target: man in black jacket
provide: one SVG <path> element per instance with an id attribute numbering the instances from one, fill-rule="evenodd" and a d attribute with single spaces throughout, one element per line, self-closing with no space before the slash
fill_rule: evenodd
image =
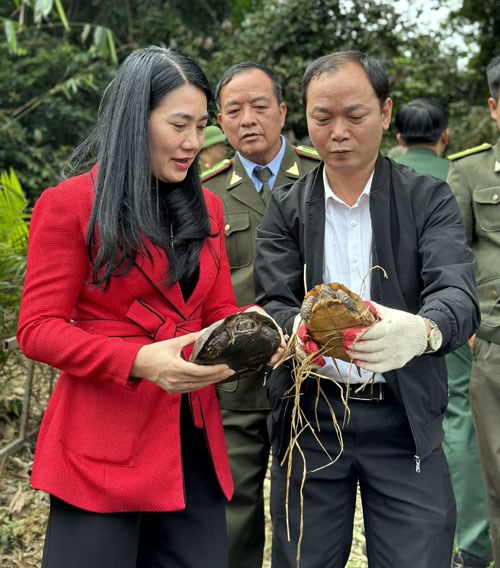
<path id="1" fill-rule="evenodd" d="M 300 322 L 299 310 L 305 293 L 317 284 L 338 281 L 370 301 L 380 320 L 369 329 L 344 336 L 345 344 L 355 365 L 325 357 L 325 365 L 300 384 L 301 395 L 294 399 L 293 369 L 288 362 L 274 370 L 268 383 L 271 409 L 269 425 L 273 450 L 271 509 L 273 520 L 273 565 L 281 568 L 296 567 L 297 557 L 306 568 L 337 568 L 345 565 L 350 554 L 357 485 L 361 490 L 369 566 L 393 567 L 438 568 L 450 566 L 456 517 L 455 504 L 442 444 L 442 421 L 447 402 L 446 370 L 443 355 L 465 343 L 478 326 L 479 312 L 475 287 L 474 258 L 467 244 L 458 206 L 447 184 L 413 172 L 378 154 L 382 135 L 389 126 L 393 102 L 388 96 L 388 80 L 378 60 L 354 51 L 335 53 L 315 60 L 305 71 L 302 88 L 310 137 L 324 164 L 296 182 L 277 190 L 272 196 L 257 235 L 255 271 L 257 300 L 290 335 Z M 307 346 L 299 340 L 298 358 Z M 350 413 L 345 414 L 344 398 Z"/>

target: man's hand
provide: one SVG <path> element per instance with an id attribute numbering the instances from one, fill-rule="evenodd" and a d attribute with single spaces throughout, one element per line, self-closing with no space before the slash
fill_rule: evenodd
<path id="1" fill-rule="evenodd" d="M 472 350 L 473 348 L 474 343 L 476 335 L 474 334 L 475 335 L 471 336 L 467 342 L 468 347 Z"/>
<path id="2" fill-rule="evenodd" d="M 381 373 L 402 367 L 414 357 L 420 355 L 427 349 L 427 326 L 423 317 L 399 310 L 389 308 L 370 302 L 371 309 L 375 308 L 380 320 L 369 328 L 357 328 L 349 329 L 344 332 L 343 344 L 346 351 L 353 359 L 356 365 L 369 371 Z"/>
<path id="3" fill-rule="evenodd" d="M 309 357 L 311 366 L 317 368 L 323 367 L 325 364 L 325 360 L 321 354 L 319 353 L 320 349 L 319 345 L 314 341 L 308 333 L 306 325 L 299 314 L 295 317 L 293 331 L 296 335 L 295 355 L 298 362 L 300 363 Z"/>

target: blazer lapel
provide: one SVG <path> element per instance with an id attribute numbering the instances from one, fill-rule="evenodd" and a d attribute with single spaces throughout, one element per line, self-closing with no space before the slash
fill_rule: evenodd
<path id="1" fill-rule="evenodd" d="M 135 263 L 135 268 L 140 274 L 144 282 L 149 285 L 146 294 L 140 298 L 154 306 L 161 306 L 162 302 L 167 305 L 169 310 L 174 310 L 182 319 L 189 320 L 206 296 L 206 286 L 214 282 L 216 278 L 220 264 L 222 243 L 217 221 L 208 210 L 210 220 L 212 237 L 208 237 L 200 253 L 199 270 L 199 278 L 191 295 L 185 303 L 179 283 L 169 287 L 164 284 L 167 261 L 165 253 L 148 242 L 147 246 L 151 259 L 146 254 L 137 259 Z"/>
<path id="2" fill-rule="evenodd" d="M 169 287 L 165 284 L 167 260 L 166 255 L 163 251 L 156 248 L 148 242 L 147 247 L 152 259 L 145 255 L 135 261 L 135 268 L 140 272 L 145 281 L 149 283 L 149 288 L 147 296 L 142 299 L 156 305 L 164 299 L 171 309 L 178 313 L 179 316 L 185 319 L 187 316 L 187 308 L 178 282 Z"/>

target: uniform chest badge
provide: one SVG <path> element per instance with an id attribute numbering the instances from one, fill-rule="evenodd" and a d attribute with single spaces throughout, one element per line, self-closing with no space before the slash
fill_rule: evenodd
<path id="1" fill-rule="evenodd" d="M 234 171 L 233 172 L 230 181 L 230 185 L 232 185 L 240 181 L 241 181 L 242 178 Z"/>

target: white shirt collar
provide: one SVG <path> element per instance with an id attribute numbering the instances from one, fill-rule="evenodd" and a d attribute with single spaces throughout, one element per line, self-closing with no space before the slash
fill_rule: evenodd
<path id="1" fill-rule="evenodd" d="M 324 167 L 323 170 L 324 200 L 325 198 L 325 211 L 328 204 L 329 199 L 332 199 L 338 203 L 342 204 L 345 206 L 347 206 L 344 201 L 339 198 L 334 192 L 331 187 L 326 173 L 326 167 Z M 362 200 L 369 196 L 371 191 L 371 187 L 374 175 L 374 170 L 373 170 L 362 192 L 358 198 L 354 206 L 358 205 Z"/>

